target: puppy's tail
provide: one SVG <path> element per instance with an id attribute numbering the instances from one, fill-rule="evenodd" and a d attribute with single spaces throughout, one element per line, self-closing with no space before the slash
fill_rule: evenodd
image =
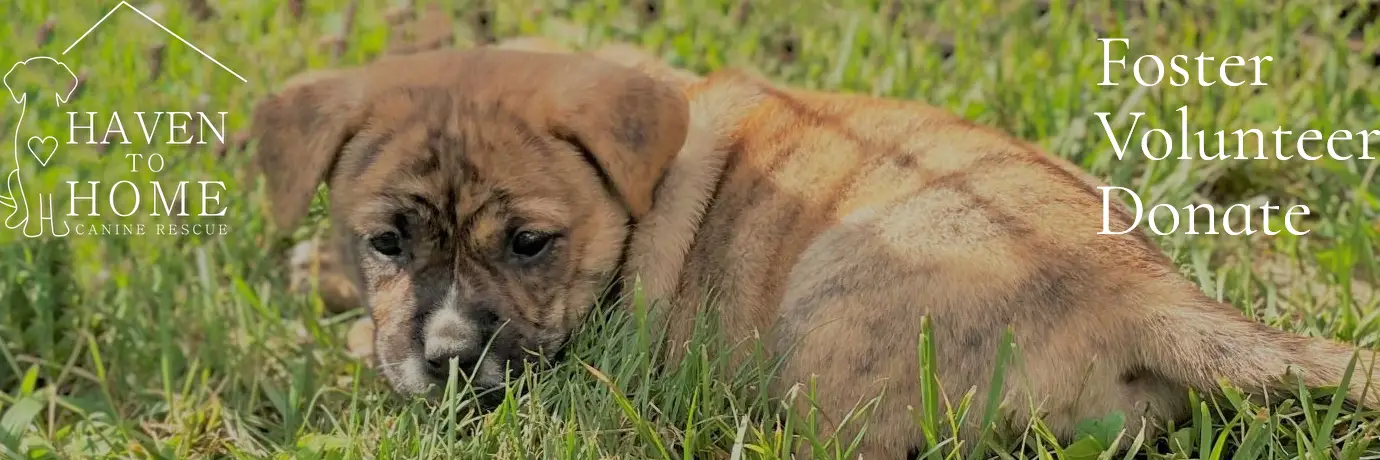
<path id="1" fill-rule="evenodd" d="M 1161 374 L 1186 386 L 1205 392 L 1220 391 L 1220 379 L 1249 392 L 1296 391 L 1300 380 L 1309 389 L 1340 387 L 1352 358 L 1356 358 L 1347 389 L 1347 397 L 1355 403 L 1374 409 L 1380 409 L 1380 360 L 1374 351 L 1362 350 L 1327 339 L 1291 334 L 1248 319 L 1231 305 L 1203 299 L 1189 307 L 1167 309 L 1150 318 L 1144 331 L 1150 338 L 1141 353 L 1147 364 Z"/>

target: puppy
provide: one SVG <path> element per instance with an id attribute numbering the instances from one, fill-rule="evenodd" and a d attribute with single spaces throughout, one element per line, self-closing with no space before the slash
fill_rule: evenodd
<path id="1" fill-rule="evenodd" d="M 722 332 L 735 341 L 759 338 L 782 362 L 773 391 L 783 397 L 812 382 L 821 427 L 850 441 L 861 423 L 839 424 L 860 403 L 885 394 L 865 418 L 867 433 L 859 446 L 863 458 L 902 458 L 924 440 L 908 409 L 922 405 L 916 342 L 926 320 L 932 327 L 942 394 L 955 399 L 971 389 L 985 396 L 1004 331 L 1010 326 L 1020 354 L 1001 389 L 1000 427 L 1016 435 L 1030 422 L 1032 406 L 1057 436 L 1068 441 L 1080 421 L 1121 411 L 1132 433 L 1188 416 L 1187 389 L 1216 392 L 1220 378 L 1250 391 L 1290 390 L 1292 377 L 1311 387 L 1337 385 L 1355 348 L 1271 329 L 1202 294 L 1144 234 L 1099 235 L 1101 206 L 1096 179 L 1028 144 L 920 103 L 783 88 L 742 72 L 722 71 L 702 77 L 663 67 L 647 56 L 623 62 L 581 54 L 485 48 L 421 53 L 295 79 L 256 106 L 252 129 L 258 139 L 257 164 L 266 176 L 274 224 L 285 229 L 297 225 L 319 183 L 327 183 L 334 230 L 370 311 L 378 368 L 398 392 L 424 395 L 443 382 L 452 361 L 480 388 L 500 387 L 507 372 L 553 357 L 608 285 L 635 278 L 667 316 L 672 351 L 688 339 L 690 319 L 704 308 L 716 308 Z M 1351 399 L 1376 406 L 1372 351 L 1359 351 L 1359 371 L 1348 388 Z M 957 434 L 971 446 L 981 428 L 973 418 Z M 985 399 L 975 398 L 970 409 L 983 414 Z M 809 410 L 804 398 L 794 398 L 796 410 Z"/>
<path id="2" fill-rule="evenodd" d="M 339 313 L 365 306 L 356 285 L 350 276 L 351 267 L 341 266 L 348 255 L 348 248 L 340 248 L 337 239 L 329 236 L 305 241 L 294 246 L 289 253 L 290 290 L 302 294 L 316 292 L 321 299 L 326 312 Z M 700 79 L 695 74 L 661 64 L 656 57 L 632 45 L 614 42 L 595 49 L 590 54 L 601 59 L 639 69 L 652 76 L 683 86 Z M 493 48 L 553 53 L 571 53 L 576 51 L 563 43 L 545 36 L 520 36 L 501 40 L 489 46 Z M 372 320 L 366 317 L 354 323 L 347 333 L 347 348 L 352 356 L 372 361 L 374 330 Z M 411 48 L 406 52 L 397 52 L 392 55 L 408 54 L 437 48 L 436 46 Z M 317 72 L 297 77 L 303 79 L 313 79 Z"/>

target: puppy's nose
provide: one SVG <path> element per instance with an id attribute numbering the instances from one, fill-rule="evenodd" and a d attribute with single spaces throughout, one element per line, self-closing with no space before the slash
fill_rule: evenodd
<path id="1" fill-rule="evenodd" d="M 459 351 L 457 352 L 429 353 L 426 357 L 425 365 L 428 375 L 435 380 L 444 382 L 448 379 L 450 370 L 451 362 L 455 362 L 457 373 L 457 377 L 463 379 L 467 376 L 476 375 L 480 357 L 479 352 Z"/>

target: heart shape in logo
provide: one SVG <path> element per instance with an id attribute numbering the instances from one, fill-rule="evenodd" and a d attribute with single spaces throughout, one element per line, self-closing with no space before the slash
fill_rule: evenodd
<path id="1" fill-rule="evenodd" d="M 29 151 L 38 161 L 41 165 L 46 167 L 48 162 L 54 154 L 58 146 L 58 140 L 52 136 L 42 137 L 34 136 L 27 140 L 26 144 Z M 52 145 L 50 148 L 46 148 L 50 141 Z M 35 141 L 38 141 L 36 149 Z"/>

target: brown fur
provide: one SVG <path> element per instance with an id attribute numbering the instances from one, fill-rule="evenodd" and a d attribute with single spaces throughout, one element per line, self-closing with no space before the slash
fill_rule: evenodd
<path id="1" fill-rule="evenodd" d="M 430 384 L 428 362 L 459 356 L 462 364 L 476 364 L 478 383 L 492 386 L 501 381 L 503 365 L 538 360 L 559 348 L 615 274 L 629 231 L 627 223 L 648 213 L 658 176 L 684 142 L 688 114 L 681 94 L 635 70 L 572 55 L 484 49 L 463 52 L 426 52 L 387 58 L 373 65 L 325 72 L 295 80 L 256 107 L 253 128 L 259 141 L 256 162 L 267 177 L 275 225 L 288 229 L 301 219 L 319 180 L 329 183 L 336 238 L 368 299 L 376 331 L 375 352 L 383 372 L 401 391 L 424 392 Z M 519 230 L 558 235 L 538 260 L 519 260 L 504 251 Z M 391 259 L 371 251 L 369 239 L 390 231 L 400 234 L 407 252 Z M 505 119 L 501 127 L 487 122 L 491 119 Z M 489 358 L 476 359 L 488 346 Z"/>
<path id="2" fill-rule="evenodd" d="M 971 389 L 984 396 L 1003 330 L 1013 328 L 1020 362 L 1006 382 L 1000 425 L 1019 433 L 1030 421 L 1032 406 L 1060 438 L 1070 438 L 1077 422 L 1120 410 L 1134 432 L 1187 416 L 1187 388 L 1215 392 L 1220 378 L 1249 390 L 1289 390 L 1288 370 L 1312 387 L 1336 385 L 1354 350 L 1344 344 L 1272 330 L 1203 295 L 1144 234 L 1100 235 L 1099 181 L 1026 143 L 919 103 L 782 88 L 741 72 L 724 71 L 702 78 L 661 64 L 634 49 L 621 48 L 621 57 L 506 51 L 439 52 L 330 74 L 311 83 L 292 85 L 260 106 L 255 124 L 279 225 L 294 226 L 318 180 L 330 183 L 333 220 L 355 252 L 370 250 L 366 238 L 395 224 L 394 212 L 409 209 L 409 196 L 437 205 L 412 222 L 411 263 L 390 265 L 355 253 L 373 316 L 380 366 L 399 391 L 421 393 L 427 383 L 409 379 L 396 368 L 426 353 L 430 340 L 458 345 L 439 354 L 467 355 L 498 320 L 516 328 L 493 337 L 502 359 L 480 365 L 479 381 L 493 385 L 498 364 L 519 360 L 517 349 L 553 351 L 585 314 L 600 288 L 616 276 L 640 279 L 645 293 L 669 309 L 672 349 L 687 338 L 689 320 L 705 304 L 717 309 L 721 329 L 730 339 L 764 338 L 769 350 L 785 359 L 774 394 L 789 395 L 813 379 L 817 410 L 829 430 L 862 402 L 886 393 L 866 420 L 868 433 L 861 446 L 863 458 L 901 458 L 923 440 L 908 408 L 920 406 L 916 344 L 924 317 L 932 324 L 943 391 L 953 401 Z M 519 216 L 543 228 L 562 230 L 559 256 L 539 268 L 496 263 L 507 219 Z M 1361 396 L 1374 374 L 1363 370 L 1353 380 L 1350 397 L 1379 405 L 1376 388 Z M 586 144 L 594 160 L 587 164 L 567 140 L 574 137 Z M 975 419 L 958 434 L 972 443 Z M 1362 351 L 1362 367 L 1375 355 Z M 501 206 L 483 205 L 501 195 Z M 984 410 L 978 396 L 972 414 Z"/>

